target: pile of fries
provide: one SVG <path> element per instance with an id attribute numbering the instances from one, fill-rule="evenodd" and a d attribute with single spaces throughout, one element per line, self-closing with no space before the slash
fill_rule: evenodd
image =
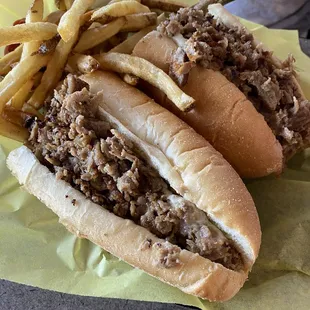
<path id="1" fill-rule="evenodd" d="M 19 141 L 25 141 L 29 135 L 25 125 L 28 119 L 33 116 L 43 119 L 42 108 L 46 99 L 66 74 L 71 73 L 79 75 L 95 71 L 100 69 L 118 72 L 125 82 L 135 86 L 140 78 L 161 89 L 183 111 L 189 110 L 193 106 L 194 100 L 182 92 L 167 74 L 147 61 L 130 55 L 137 42 L 167 17 L 169 12 L 178 10 L 182 6 L 181 1 L 169 0 L 113 0 L 101 7 L 93 9 L 96 0 L 55 0 L 58 10 L 44 17 L 44 5 L 43 0 L 34 0 L 28 11 L 24 23 L 8 27 L 0 28 L 0 46 L 10 46 L 15 43 L 20 45 L 0 59 L 0 134 Z"/>

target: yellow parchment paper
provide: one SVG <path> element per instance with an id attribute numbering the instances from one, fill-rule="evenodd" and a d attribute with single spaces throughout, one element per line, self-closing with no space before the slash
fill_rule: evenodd
<path id="1" fill-rule="evenodd" d="M 19 186 L 6 167 L 5 163 L 6 155 L 20 144 L 0 136 L 0 278 L 48 289 L 74 294 L 167 302 L 191 305 L 207 309 L 310 309 L 310 149 L 292 159 L 283 175 L 277 179 L 271 177 L 263 179 L 250 181 L 246 184 L 256 203 L 262 225 L 263 237 L 260 254 L 248 281 L 239 293 L 231 301 L 224 303 L 210 303 L 185 294 L 133 268 L 86 240 L 80 239 L 66 231 L 54 214 L 36 199 L 24 191 Z M 296 65 L 305 94 L 310 98 L 310 59 L 301 52 L 298 42 L 298 35 L 296 31 L 269 30 L 261 26 L 244 21 L 247 27 L 254 31 L 255 35 L 268 46 L 281 58 L 285 58 L 289 52 L 294 54 L 297 61 Z M 29 0 L 17 1 L 1 0 L 0 9 L 0 25 L 10 25 L 15 19 L 23 17 L 30 2 Z"/>

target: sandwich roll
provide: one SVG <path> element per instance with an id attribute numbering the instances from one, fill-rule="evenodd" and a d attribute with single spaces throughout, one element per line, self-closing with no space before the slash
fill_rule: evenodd
<path id="1" fill-rule="evenodd" d="M 242 177 L 260 177 L 273 173 L 280 174 L 283 168 L 283 156 L 281 147 L 262 115 L 258 114 L 253 105 L 239 90 L 220 73 L 200 66 L 194 66 L 189 73 L 188 79 L 182 90 L 195 99 L 195 108 L 187 113 L 180 111 L 164 94 L 154 87 L 143 83 L 143 87 L 156 101 L 186 122 L 209 141 L 233 166 Z M 178 47 L 174 41 L 156 31 L 153 31 L 140 40 L 132 53 L 149 61 L 166 72 L 169 72 L 169 65 L 172 61 L 172 58 Z"/>
<path id="2" fill-rule="evenodd" d="M 157 278 L 186 292 L 213 301 L 224 301 L 235 295 L 245 282 L 258 254 L 261 240 L 261 231 L 257 213 L 252 199 L 241 179 L 223 157 L 202 137 L 181 120 L 157 104 L 140 91 L 122 81 L 119 77 L 112 73 L 97 71 L 79 78 L 69 75 L 48 103 L 44 122 L 34 119 L 29 129 L 30 137 L 26 145 L 11 152 L 6 163 L 20 183 L 59 216 L 59 220 L 72 232 L 95 243 L 119 258 Z"/>
<path id="3" fill-rule="evenodd" d="M 188 113 L 183 113 L 175 108 L 165 96 L 153 87 L 144 83 L 140 86 L 159 103 L 184 120 L 209 141 L 229 161 L 243 178 L 260 177 L 273 173 L 278 175 L 283 169 L 284 163 L 296 153 L 310 145 L 310 105 L 303 94 L 294 72 L 292 56 L 282 63 L 273 53 L 256 40 L 248 30 L 233 16 L 219 4 L 208 5 L 208 12 L 195 8 L 185 8 L 170 16 L 169 20 L 162 23 L 157 29 L 141 39 L 134 49 L 133 54 L 148 60 L 170 74 L 179 84 L 184 91 L 195 99 L 195 109 Z"/>

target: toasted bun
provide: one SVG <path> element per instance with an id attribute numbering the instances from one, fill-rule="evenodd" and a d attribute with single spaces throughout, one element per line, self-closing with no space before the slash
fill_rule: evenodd
<path id="1" fill-rule="evenodd" d="M 185 121 L 210 142 L 234 167 L 241 176 L 249 178 L 260 177 L 273 173 L 279 174 L 283 168 L 283 155 L 281 146 L 262 116 L 255 109 L 253 105 L 238 88 L 221 74 L 212 70 L 205 69 L 200 66 L 196 66 L 190 71 L 188 81 L 182 89 L 196 100 L 194 109 L 187 113 L 182 112 L 162 93 L 157 89 L 148 85 L 144 85 L 145 89 L 155 100 Z M 132 54 L 148 60 L 166 72 L 168 72 L 171 58 L 177 47 L 173 40 L 154 31 L 139 41 Z"/>
<path id="2" fill-rule="evenodd" d="M 164 242 L 145 229 L 128 220 L 120 218 L 99 206 L 86 199 L 84 195 L 71 187 L 68 183 L 57 179 L 47 168 L 40 164 L 31 151 L 24 146 L 10 153 L 7 162 L 8 166 L 19 181 L 28 191 L 36 196 L 59 216 L 61 222 L 72 232 L 81 237 L 87 238 L 119 258 L 161 280 L 177 287 L 187 293 L 214 301 L 224 301 L 235 295 L 242 286 L 258 254 L 261 238 L 260 226 L 256 210 L 251 197 L 241 180 L 228 163 L 206 141 L 187 125 L 172 114 L 156 104 L 141 92 L 125 83 L 113 74 L 105 72 L 95 72 L 82 78 L 90 84 L 92 93 L 102 92 L 97 98 L 100 105 L 100 114 L 112 123 L 114 127 L 134 142 L 149 163 L 154 166 L 176 191 L 205 211 L 208 215 L 234 242 L 238 250 L 242 253 L 245 264 L 244 270 L 238 272 L 227 269 L 221 265 L 185 250 L 180 253 L 180 265 L 168 269 L 159 267 L 156 260 L 158 248 L 154 246 L 148 249 L 143 249 L 143 245 L 147 238 L 155 242 Z M 74 207 L 71 202 L 72 198 L 77 200 Z"/>

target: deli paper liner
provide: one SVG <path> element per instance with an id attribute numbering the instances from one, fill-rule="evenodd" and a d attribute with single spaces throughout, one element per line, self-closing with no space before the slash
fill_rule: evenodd
<path id="1" fill-rule="evenodd" d="M 175 303 L 195 306 L 206 309 L 310 309 L 310 149 L 294 157 L 289 163 L 283 175 L 279 178 L 269 177 L 262 179 L 248 181 L 247 186 L 255 201 L 260 218 L 263 234 L 260 254 L 247 282 L 238 294 L 226 303 L 210 303 L 188 295 L 153 278 L 121 261 L 85 239 L 80 239 L 66 231 L 53 213 L 35 198 L 22 189 L 6 167 L 5 161 L 9 151 L 19 146 L 18 143 L 0 136 L 0 278 L 16 282 L 62 292 L 83 295 Z M 246 21 L 242 22 L 280 58 L 284 59 L 289 53 L 293 53 L 296 59 L 296 69 L 299 74 L 301 84 L 306 96 L 310 99 L 310 60 L 300 49 L 297 31 L 269 30 L 262 26 Z M 0 1 L 0 25 L 9 25 L 16 19 L 24 16 L 30 1 Z M 48 2 L 50 10 L 53 6 L 52 2 Z"/>

